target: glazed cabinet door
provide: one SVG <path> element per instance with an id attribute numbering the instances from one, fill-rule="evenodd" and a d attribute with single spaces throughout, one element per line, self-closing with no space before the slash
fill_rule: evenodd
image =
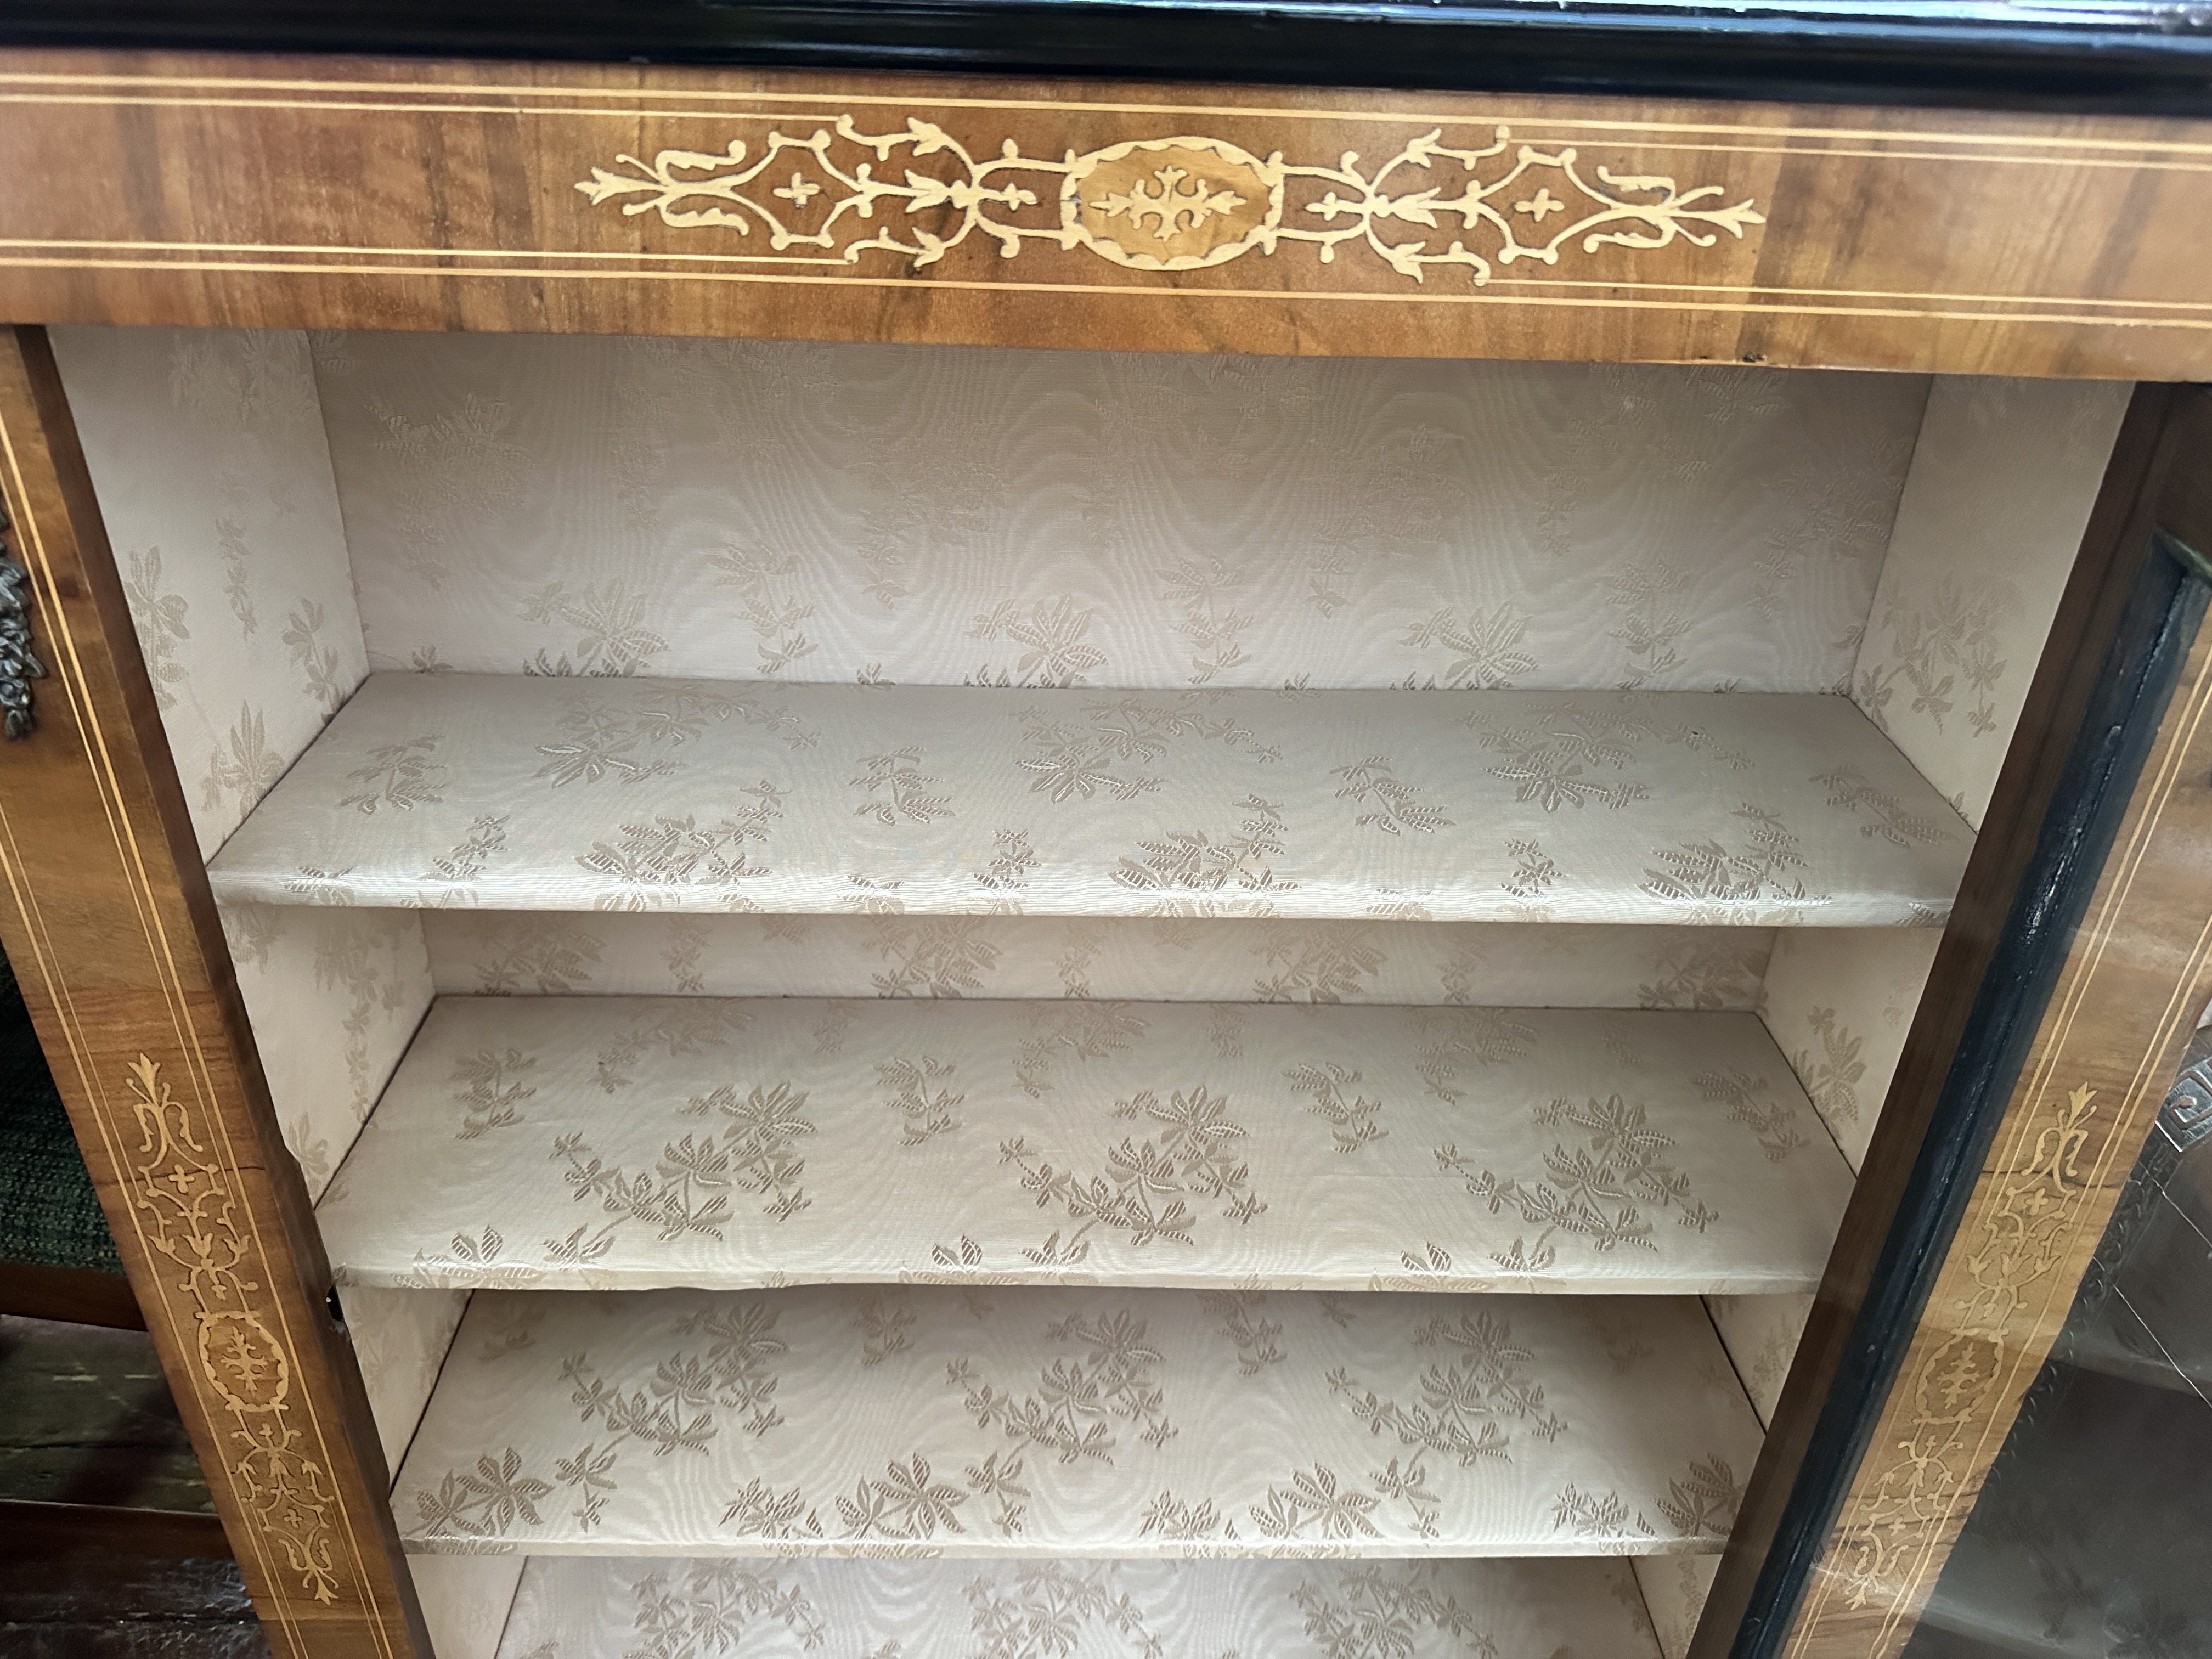
<path id="1" fill-rule="evenodd" d="M 2199 387 L 2145 387 L 2137 391 L 1853 1200 L 1693 1650 L 1736 1659 L 1891 1659 L 1902 1651 L 2030 1387 L 2051 1350 L 2212 994 L 2212 633 L 2203 629 L 2212 574 L 2212 394 Z"/>

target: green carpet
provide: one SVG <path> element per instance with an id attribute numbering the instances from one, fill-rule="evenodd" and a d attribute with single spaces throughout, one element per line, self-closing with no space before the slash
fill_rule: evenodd
<path id="1" fill-rule="evenodd" d="M 118 1256 L 12 971 L 0 958 L 0 1261 L 123 1272 Z"/>

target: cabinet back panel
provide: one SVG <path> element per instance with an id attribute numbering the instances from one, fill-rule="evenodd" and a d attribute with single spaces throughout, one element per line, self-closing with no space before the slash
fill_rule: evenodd
<path id="1" fill-rule="evenodd" d="M 318 372 L 373 665 L 829 681 L 1119 686 L 1474 686 L 1832 690 L 1847 685 L 1927 393 L 1924 377 L 1493 362 L 1318 361 L 756 342 L 356 334 L 317 339 Z"/>

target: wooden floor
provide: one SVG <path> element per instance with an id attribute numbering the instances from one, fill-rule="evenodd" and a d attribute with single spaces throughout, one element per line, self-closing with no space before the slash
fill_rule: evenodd
<path id="1" fill-rule="evenodd" d="M 0 1316 L 0 1653 L 10 1659 L 264 1659 L 270 1651 L 231 1559 L 177 1555 L 207 1540 L 208 1493 L 144 1333 Z M 110 1528 L 58 1527 L 28 1504 L 107 1505 L 125 1524 Z"/>
<path id="2" fill-rule="evenodd" d="M 270 1648 L 246 1598 L 234 1563 L 229 1560 L 174 1559 L 125 1556 L 103 1549 L 88 1549 L 44 1559 L 0 1559 L 0 1650 L 13 1659 L 267 1659 Z"/>

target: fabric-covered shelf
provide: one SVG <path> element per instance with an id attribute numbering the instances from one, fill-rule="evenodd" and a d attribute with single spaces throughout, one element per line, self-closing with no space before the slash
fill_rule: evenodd
<path id="1" fill-rule="evenodd" d="M 1699 1302 L 1672 1297 L 1516 1297 L 1018 1287 L 895 1286 L 625 1292 L 480 1291 L 471 1299 L 392 1492 L 403 1538 L 416 1550 L 623 1555 L 939 1553 L 968 1556 L 1536 1555 L 1712 1553 L 1726 1538 L 1761 1431 Z"/>
<path id="2" fill-rule="evenodd" d="M 1749 1293 L 1813 1289 L 1852 1187 L 1850 1170 L 1758 1018 L 1745 1012 L 1033 1000 L 489 997 L 438 1001 L 319 1210 L 341 1284 L 614 1289 L 927 1280 L 1359 1291 L 1385 1289 Z"/>
<path id="3" fill-rule="evenodd" d="M 1630 1565 L 1606 1560 L 1444 1561 L 976 1561 L 534 1559 L 527 1564 L 499 1649 L 500 1658 L 726 1651 L 868 1655 L 1086 1656 L 1109 1653 L 1193 1659 L 1233 1654 L 1277 1659 L 1347 1659 L 1386 1653 L 1396 1659 L 1659 1659 Z"/>
<path id="4" fill-rule="evenodd" d="M 1946 915 L 1972 838 L 1968 826 L 1846 698 L 1783 694 L 1335 690 L 1138 692 L 385 673 L 370 678 L 210 863 L 216 895 L 224 902 L 504 908 L 1124 915 L 1159 915 L 1661 923 L 1934 925 Z"/>

